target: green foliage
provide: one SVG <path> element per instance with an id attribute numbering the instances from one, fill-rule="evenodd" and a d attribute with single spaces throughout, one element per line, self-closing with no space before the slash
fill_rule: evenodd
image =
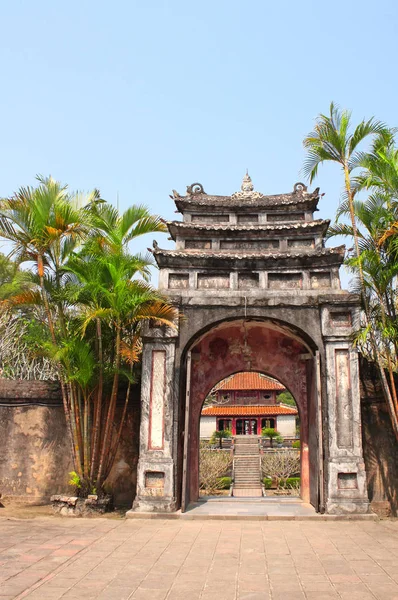
<path id="1" fill-rule="evenodd" d="M 394 373 L 398 371 L 398 334 L 396 308 L 397 303 L 398 197 L 398 150 L 395 146 L 396 129 L 391 129 L 375 119 L 363 120 L 353 129 L 351 121 L 351 114 L 332 103 L 328 114 L 317 116 L 314 130 L 303 140 L 307 153 L 303 169 L 311 183 L 317 175 L 319 166 L 326 162 L 333 162 L 341 168 L 344 185 L 343 201 L 336 215 L 336 223 L 329 231 L 329 236 L 342 235 L 351 238 L 355 246 L 345 261 L 354 275 L 354 290 L 361 294 L 363 312 L 360 325 L 354 336 L 354 342 L 367 357 L 377 363 L 383 391 L 388 407 L 394 432 L 398 440 L 398 409 L 396 400 L 397 394 Z M 359 148 L 364 141 L 372 142 L 367 152 Z M 365 200 L 358 200 L 358 193 L 369 195 Z M 388 372 L 388 381 L 385 373 L 385 368 Z M 346 218 L 348 223 L 339 221 Z"/>
<path id="2" fill-rule="evenodd" d="M 287 391 L 285 391 L 280 393 L 277 397 L 277 401 L 286 405 L 296 407 L 296 403 L 291 393 Z"/>
<path id="3" fill-rule="evenodd" d="M 300 440 L 297 440 L 292 443 L 292 448 L 297 449 L 298 449 L 301 447 L 301 443 Z"/>
<path id="4" fill-rule="evenodd" d="M 273 443 L 275 439 L 276 443 L 280 443 L 284 440 L 283 439 L 278 432 L 278 431 L 273 428 L 266 428 L 266 427 L 262 429 L 262 437 L 269 438 L 271 447 L 273 447 Z"/>
<path id="5" fill-rule="evenodd" d="M 211 437 L 210 442 L 211 444 L 215 444 L 218 439 L 219 442 L 219 447 L 222 448 L 222 439 L 226 439 L 232 437 L 232 432 L 228 429 L 224 429 L 226 430 L 214 431 Z"/>
<path id="6" fill-rule="evenodd" d="M 271 439 L 276 438 L 280 435 L 279 434 L 274 428 L 265 428 L 265 426 L 262 430 L 262 436 L 265 437 L 269 438 Z"/>
<path id="7" fill-rule="evenodd" d="M 223 477 L 221 478 L 220 479 L 220 489 L 229 489 L 232 483 L 232 478 L 230 477 Z"/>
<path id="8" fill-rule="evenodd" d="M 295 487 L 295 486 L 300 485 L 301 479 L 300 477 L 291 477 L 284 479 L 280 479 L 278 487 L 283 489 Z M 273 485 L 273 481 L 272 479 L 268 477 L 264 477 L 263 482 L 265 488 L 267 489 L 271 489 Z"/>
<path id="9" fill-rule="evenodd" d="M 82 487 L 82 483 L 81 478 L 75 471 L 71 471 L 69 474 L 70 477 L 69 484 L 70 485 L 74 487 L 78 490 Z"/>
<path id="10" fill-rule="evenodd" d="M 37 187 L 21 188 L 13 197 L 0 200 L 0 235 L 11 243 L 13 262 L 0 256 L 0 293 L 1 309 L 28 320 L 24 323 L 25 349 L 41 354 L 52 363 L 57 377 L 62 381 L 63 403 L 70 428 L 74 466 L 72 478 L 81 494 L 95 490 L 103 491 L 117 452 L 130 394 L 130 386 L 136 380 L 135 365 L 140 361 L 141 343 L 140 338 L 142 325 L 147 321 L 173 327 L 178 311 L 148 283 L 152 259 L 150 255 L 131 254 L 129 243 L 150 232 L 165 232 L 167 228 L 159 216 L 153 215 L 143 206 L 132 206 L 122 213 L 101 198 L 97 189 L 86 195 L 70 192 L 67 187 L 52 179 L 39 176 Z M 123 410 L 119 423 L 115 418 L 120 378 L 126 379 L 127 386 Z M 19 263 L 34 264 L 30 272 L 18 270 Z M 2 354 L 0 345 L 0 368 L 8 369 L 2 366 Z"/>

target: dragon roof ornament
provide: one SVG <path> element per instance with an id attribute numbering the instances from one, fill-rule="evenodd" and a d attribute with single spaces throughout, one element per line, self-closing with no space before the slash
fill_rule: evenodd
<path id="1" fill-rule="evenodd" d="M 241 186 L 241 190 L 232 194 L 231 198 L 238 199 L 259 199 L 264 197 L 263 194 L 254 190 L 254 186 L 251 178 L 247 171 L 243 178 Z"/>

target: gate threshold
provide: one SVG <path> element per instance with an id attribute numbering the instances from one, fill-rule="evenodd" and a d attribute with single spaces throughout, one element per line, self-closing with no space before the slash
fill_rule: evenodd
<path id="1" fill-rule="evenodd" d="M 365 514 L 330 515 L 317 513 L 312 505 L 303 502 L 299 499 L 282 500 L 271 498 L 228 498 L 224 500 L 216 498 L 206 501 L 200 501 L 190 504 L 186 512 L 177 511 L 172 513 L 150 512 L 138 512 L 131 510 L 126 513 L 126 518 L 145 519 L 169 519 L 204 520 L 242 520 L 257 521 L 261 520 L 330 521 L 361 520 L 378 520 L 377 515 L 373 513 Z"/>

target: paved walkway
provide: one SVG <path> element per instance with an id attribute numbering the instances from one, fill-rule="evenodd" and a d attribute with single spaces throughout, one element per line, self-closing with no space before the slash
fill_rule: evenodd
<path id="1" fill-rule="evenodd" d="M 317 522 L 243 521 L 124 520 L 108 519 L 75 519 L 49 517 L 29 520 L 0 519 L 0 600 L 28 599 L 33 600 L 186 600 L 293 600 L 298 599 L 319 600 L 334 598 L 366 600 L 371 599 L 389 600 L 398 599 L 398 521 Z"/>

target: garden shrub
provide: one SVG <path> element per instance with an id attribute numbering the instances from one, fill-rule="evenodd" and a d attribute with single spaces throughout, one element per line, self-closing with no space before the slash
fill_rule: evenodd
<path id="1" fill-rule="evenodd" d="M 232 477 L 221 477 L 219 481 L 221 487 L 219 488 L 222 489 L 229 489 L 232 483 Z"/>

